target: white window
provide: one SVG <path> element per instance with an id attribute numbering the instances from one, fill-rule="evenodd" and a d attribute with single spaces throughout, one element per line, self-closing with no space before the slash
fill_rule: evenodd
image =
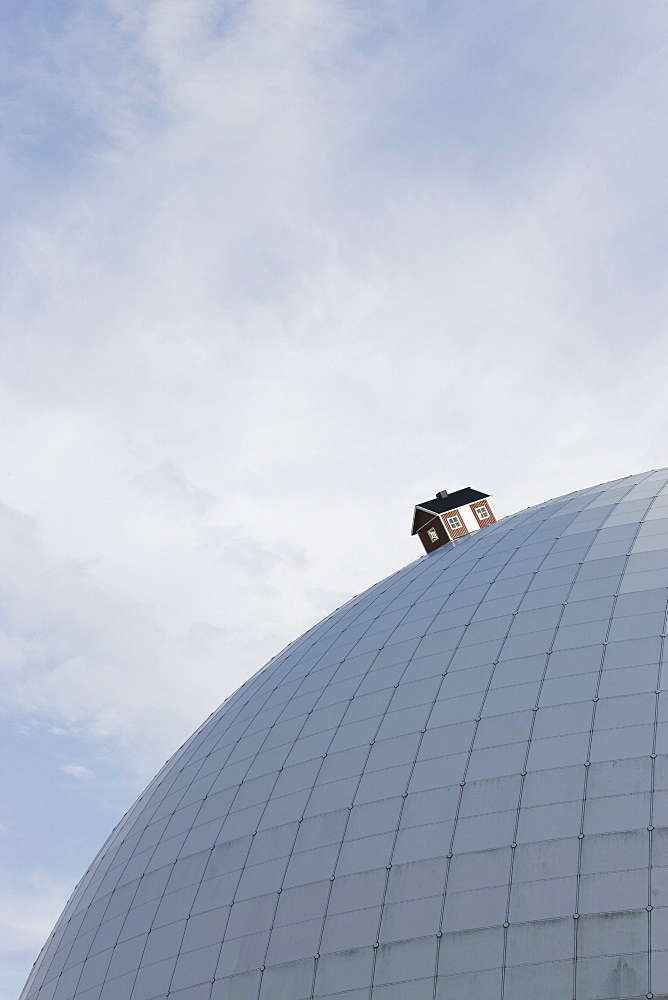
<path id="1" fill-rule="evenodd" d="M 475 508 L 475 512 L 480 520 L 489 519 L 490 515 L 489 511 L 486 506 L 480 506 Z"/>
<path id="2" fill-rule="evenodd" d="M 460 519 L 457 515 L 447 517 L 448 524 L 452 530 L 457 530 L 462 527 L 462 523 Z"/>
<path id="3" fill-rule="evenodd" d="M 427 532 L 429 538 L 432 543 L 436 543 L 438 540 L 438 534 L 434 528 L 430 528 Z"/>

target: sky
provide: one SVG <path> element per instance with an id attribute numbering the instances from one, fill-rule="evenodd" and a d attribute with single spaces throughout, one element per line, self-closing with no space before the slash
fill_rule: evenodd
<path id="1" fill-rule="evenodd" d="M 240 683 L 303 631 L 352 596 L 422 554 L 410 531 L 413 506 L 440 490 L 470 486 L 490 493 L 498 516 L 607 480 L 667 465 L 668 3 L 658 0 L 188 0 L 4 0 L 0 30 L 2 212 L 0 216 L 0 662 L 4 772 L 0 829 L 1 1000 L 14 1000 L 72 888 L 120 817 L 166 758 Z"/>

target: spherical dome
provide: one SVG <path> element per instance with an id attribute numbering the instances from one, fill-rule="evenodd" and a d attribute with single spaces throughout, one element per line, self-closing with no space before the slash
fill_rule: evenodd
<path id="1" fill-rule="evenodd" d="M 292 644 L 238 690 L 171 759 L 119 825 L 79 885 L 38 960 L 22 996 L 26 1000 L 347 1000 L 597 1000 L 668 996 L 668 797 L 666 698 L 660 694 L 668 592 L 668 469 L 588 489 L 527 510 L 422 558 L 353 600 Z"/>

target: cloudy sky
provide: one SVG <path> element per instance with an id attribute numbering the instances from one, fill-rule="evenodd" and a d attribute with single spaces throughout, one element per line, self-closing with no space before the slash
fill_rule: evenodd
<path id="1" fill-rule="evenodd" d="M 3 0 L 0 249 L 0 653 L 6 769 L 0 933 L 6 960 L 0 1000 L 13 1000 L 72 887 L 113 826 L 159 765 L 240 682 L 303 630 L 351 596 L 421 554 L 409 533 L 413 504 L 440 490 L 470 485 L 491 492 L 499 515 L 574 489 L 667 464 L 668 4 L 660 0 L 98 0 Z"/>

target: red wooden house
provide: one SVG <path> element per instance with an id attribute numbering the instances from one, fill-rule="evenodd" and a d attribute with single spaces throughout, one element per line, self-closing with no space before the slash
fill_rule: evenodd
<path id="1" fill-rule="evenodd" d="M 413 519 L 412 534 L 418 535 L 426 551 L 431 552 L 452 540 L 474 532 L 496 521 L 489 502 L 490 495 L 468 487 L 451 493 L 444 491 L 437 493 L 435 498 L 416 505 Z"/>

